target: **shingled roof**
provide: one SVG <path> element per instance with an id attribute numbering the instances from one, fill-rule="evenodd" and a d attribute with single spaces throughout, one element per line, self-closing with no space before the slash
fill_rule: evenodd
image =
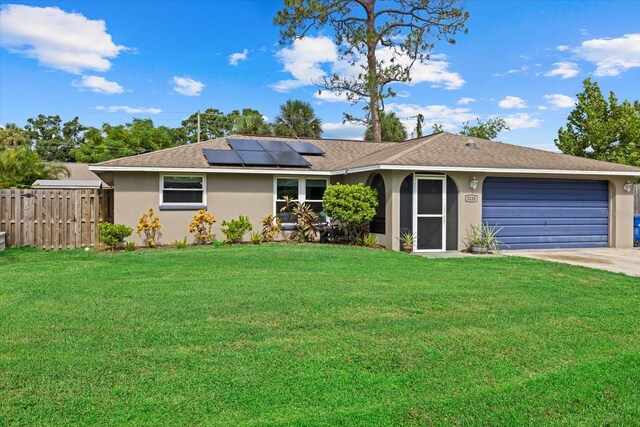
<path id="1" fill-rule="evenodd" d="M 378 143 L 355 140 L 320 139 L 306 139 L 274 137 L 233 135 L 228 138 L 256 140 L 299 141 L 311 142 L 325 152 L 325 156 L 302 156 L 312 164 L 305 170 L 340 173 L 377 166 L 402 167 L 441 167 L 449 170 L 459 168 L 463 170 L 484 169 L 535 170 L 612 172 L 640 176 L 640 168 L 551 152 L 498 142 L 443 132 L 399 143 Z M 282 168 L 213 166 L 209 165 L 203 154 L 203 149 L 230 149 L 225 137 L 143 154 L 111 160 L 94 165 L 93 170 L 98 171 L 121 170 L 202 169 L 214 171 L 221 169 L 240 169 L 249 172 L 258 169 L 288 170 Z"/>

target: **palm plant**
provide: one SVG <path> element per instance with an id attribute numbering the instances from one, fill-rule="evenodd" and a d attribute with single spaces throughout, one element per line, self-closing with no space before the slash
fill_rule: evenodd
<path id="1" fill-rule="evenodd" d="M 316 116 L 312 107 L 309 103 L 298 100 L 287 100 L 284 104 L 280 106 L 280 113 L 275 119 L 275 133 L 279 136 L 310 137 L 316 138 L 321 136 L 322 132 L 322 121 Z"/>
<path id="2" fill-rule="evenodd" d="M 235 118 L 234 128 L 234 132 L 236 133 L 248 135 L 268 135 L 271 133 L 269 124 L 265 123 L 263 115 L 257 114 L 248 114 L 246 115 L 240 115 Z"/>
<path id="3" fill-rule="evenodd" d="M 405 127 L 394 112 L 388 112 L 380 111 L 380 121 L 382 136 L 382 141 L 389 142 L 401 142 L 407 139 L 407 132 Z M 373 141 L 374 139 L 373 132 L 370 126 L 365 132 L 364 140 Z"/>
<path id="4" fill-rule="evenodd" d="M 7 148 L 15 148 L 28 143 L 28 138 L 24 130 L 18 127 L 12 123 L 7 123 L 4 127 L 0 127 L 0 149 Z"/>
<path id="5" fill-rule="evenodd" d="M 28 148 L 18 148 L 8 149 L 0 151 L 0 188 L 29 188 L 37 179 L 59 179 L 61 175 L 65 176 L 69 176 L 69 171 L 64 165 L 53 163 L 44 162 L 37 153 Z"/>

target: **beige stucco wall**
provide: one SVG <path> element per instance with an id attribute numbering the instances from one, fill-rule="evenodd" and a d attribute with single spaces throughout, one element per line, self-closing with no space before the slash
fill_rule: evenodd
<path id="1" fill-rule="evenodd" d="M 610 225 L 609 242 L 611 247 L 626 248 L 633 246 L 633 208 L 634 198 L 632 193 L 625 192 L 623 187 L 627 180 L 633 181 L 633 177 L 610 177 L 594 175 L 569 176 L 563 175 L 507 174 L 493 174 L 451 173 L 449 174 L 458 186 L 459 194 L 459 222 L 460 250 L 464 247 L 463 242 L 470 224 L 480 224 L 482 219 L 482 191 L 484 179 L 488 176 L 531 178 L 568 179 L 601 180 L 609 181 L 609 209 Z M 467 203 L 464 197 L 469 194 L 476 194 L 479 200 L 475 203 Z M 469 186 L 469 182 L 475 176 L 479 182 L 477 189 L 473 191 Z"/>
<path id="2" fill-rule="evenodd" d="M 240 215 L 248 215 L 255 230 L 261 230 L 260 219 L 273 212 L 273 175 L 207 174 L 207 210 L 217 218 L 213 231 L 220 240 L 225 238 L 220 231 L 220 225 L 223 220 L 235 219 Z M 183 239 L 186 235 L 190 242 L 192 238 L 187 228 L 197 209 L 183 210 L 160 210 L 159 205 L 159 173 L 117 172 L 114 177 L 114 221 L 135 228 L 141 214 L 151 207 L 157 212 L 162 226 L 161 243 L 168 244 L 178 239 Z"/>
<path id="3" fill-rule="evenodd" d="M 454 181 L 458 188 L 458 200 L 459 204 L 458 221 L 459 250 L 465 249 L 464 241 L 467 236 L 467 231 L 472 224 L 479 225 L 482 220 L 482 183 L 487 176 L 532 178 L 606 180 L 610 183 L 610 247 L 627 248 L 633 246 L 633 210 L 634 198 L 633 194 L 624 191 L 623 186 L 629 180 L 633 181 L 633 177 L 610 177 L 594 175 L 585 175 L 581 176 L 569 175 L 502 174 L 485 174 L 475 173 L 449 172 L 448 174 Z M 385 182 L 387 218 L 399 218 L 399 196 L 400 186 L 405 177 L 412 173 L 407 171 L 379 171 L 382 175 Z M 395 250 L 399 250 L 399 221 L 387 221 L 387 234 L 378 236 L 378 241 L 382 244 Z M 369 179 L 375 172 L 366 172 L 347 175 L 335 178 L 336 181 L 352 184 L 360 182 L 367 183 Z M 474 176 L 480 183 L 474 191 L 469 187 L 469 183 Z M 467 201 L 466 195 L 477 195 L 477 202 L 472 202 Z"/>
<path id="4" fill-rule="evenodd" d="M 255 230 L 261 230 L 260 219 L 273 212 L 273 175 L 208 174 L 207 179 L 207 209 L 219 219 L 214 228 L 217 238 L 224 239 L 219 227 L 223 220 L 236 218 L 240 215 L 249 215 Z M 150 206 L 159 213 L 162 229 L 161 242 L 166 244 L 185 237 L 192 238 L 188 232 L 188 226 L 196 210 L 159 210 L 159 173 L 118 172 L 114 174 L 114 221 L 135 227 L 140 216 Z M 624 191 L 623 186 L 630 177 L 612 177 L 610 181 L 610 246 L 615 247 L 633 247 L 633 194 Z M 459 195 L 459 216 L 458 221 L 459 249 L 463 249 L 468 228 L 472 224 L 480 224 L 482 219 L 482 183 L 488 174 L 458 173 L 448 173 L 457 184 Z M 380 171 L 385 182 L 386 198 L 386 233 L 377 235 L 379 243 L 394 250 L 400 250 L 399 239 L 400 187 L 404 178 L 413 172 L 407 171 L 388 171 Z M 340 182 L 350 184 L 367 183 L 372 173 L 367 172 L 332 177 L 330 183 Z M 545 175 L 546 178 L 560 178 L 608 180 L 601 176 L 589 176 Z M 534 174 L 494 174 L 490 176 L 531 177 L 542 177 Z M 469 187 L 469 182 L 474 176 L 479 180 L 478 188 L 474 191 Z M 465 201 L 468 194 L 477 195 L 477 202 L 473 203 Z"/>

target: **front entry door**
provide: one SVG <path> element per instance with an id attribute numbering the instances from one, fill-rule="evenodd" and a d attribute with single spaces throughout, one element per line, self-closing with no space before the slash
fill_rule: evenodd
<path id="1" fill-rule="evenodd" d="M 444 175 L 426 176 L 415 175 L 413 205 L 414 217 L 414 221 L 413 228 L 416 233 L 416 240 L 414 246 L 414 251 L 444 251 L 446 247 L 446 178 Z"/>

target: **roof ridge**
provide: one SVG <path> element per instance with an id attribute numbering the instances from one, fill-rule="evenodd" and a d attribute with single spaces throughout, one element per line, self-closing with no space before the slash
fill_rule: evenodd
<path id="1" fill-rule="evenodd" d="M 533 151 L 550 154 L 558 156 L 568 157 L 574 159 L 586 160 L 592 162 L 602 163 L 607 164 L 613 164 L 634 167 L 640 169 L 635 166 L 622 163 L 603 160 L 586 157 L 579 156 L 568 154 L 562 152 L 558 152 L 550 151 L 532 147 L 520 145 L 515 144 L 501 141 L 497 141 L 489 140 L 481 138 L 477 138 L 488 142 L 500 144 L 519 149 L 533 150 Z"/>
<path id="2" fill-rule="evenodd" d="M 441 137 L 446 132 L 439 132 L 441 133 L 434 134 L 427 136 L 422 140 L 416 141 L 415 145 L 388 158 L 383 161 L 387 162 L 392 162 L 403 156 L 408 154 L 417 149 L 422 147 L 425 143 L 430 142 Z"/>
<path id="3" fill-rule="evenodd" d="M 400 142 L 396 143 L 384 143 L 387 144 L 393 144 L 382 147 L 378 150 L 374 151 L 359 159 L 357 159 L 354 161 L 366 162 L 368 158 L 373 157 L 379 154 L 384 151 L 396 149 L 401 146 L 407 142 Z M 421 145 L 419 143 L 430 141 L 442 134 L 440 133 L 436 134 L 431 134 L 421 138 L 412 140 L 409 144 Z M 396 155 L 403 155 L 413 150 L 419 148 L 414 146 L 413 146 Z M 354 160 L 348 161 L 341 166 L 344 168 L 349 169 Z M 391 161 L 395 156 L 386 159 L 386 161 Z M 385 162 L 374 162 L 378 164 L 382 164 Z M 378 142 L 373 144 L 379 144 Z"/>

